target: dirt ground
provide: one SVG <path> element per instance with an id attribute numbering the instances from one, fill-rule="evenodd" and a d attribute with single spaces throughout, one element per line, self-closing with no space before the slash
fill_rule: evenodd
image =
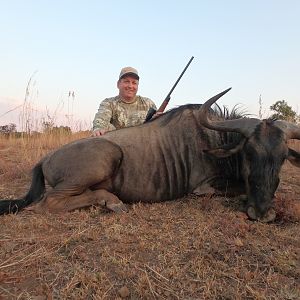
<path id="1" fill-rule="evenodd" d="M 191 195 L 175 201 L 149 205 L 139 204 L 130 206 L 129 213 L 119 214 L 111 213 L 99 208 L 93 208 L 60 215 L 38 215 L 25 210 L 17 215 L 0 216 L 0 299 L 162 299 L 300 299 L 300 170 L 288 163 L 283 166 L 281 183 L 276 195 L 276 205 L 277 217 L 274 223 L 268 224 L 250 221 L 243 212 L 239 211 L 240 203 L 237 199 L 217 197 L 198 197 Z M 0 199 L 20 197 L 26 192 L 30 181 L 31 160 L 26 161 L 19 156 L 17 150 L 0 143 Z M 24 168 L 19 167 L 22 161 Z"/>

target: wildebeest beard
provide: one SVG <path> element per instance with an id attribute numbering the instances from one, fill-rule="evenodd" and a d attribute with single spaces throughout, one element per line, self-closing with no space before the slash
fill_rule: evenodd
<path id="1" fill-rule="evenodd" d="M 211 163 L 215 165 L 215 170 L 218 170 L 218 175 L 211 181 L 211 185 L 222 194 L 226 193 L 225 194 L 229 196 L 237 195 L 245 193 L 245 185 L 243 177 L 241 176 L 242 172 L 242 158 L 240 153 L 237 153 L 225 158 L 219 158 L 211 157 Z M 229 149 L 238 145 L 243 137 L 239 134 L 230 132 L 228 133 L 219 133 L 220 137 L 218 141 L 218 145 L 212 146 L 212 148 L 217 148 L 222 144 L 224 149 Z"/>

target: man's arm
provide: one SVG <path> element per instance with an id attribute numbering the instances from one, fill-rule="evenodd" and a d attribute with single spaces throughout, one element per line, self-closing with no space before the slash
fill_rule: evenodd
<path id="1" fill-rule="evenodd" d="M 98 110 L 93 121 L 93 129 L 92 136 L 99 136 L 104 134 L 108 131 L 115 129 L 113 125 L 110 123 L 112 116 L 113 112 L 112 110 L 111 99 L 113 98 L 107 98 L 101 102 Z"/>
<path id="2" fill-rule="evenodd" d="M 162 112 L 157 111 L 157 108 L 155 104 L 151 99 L 147 98 L 145 98 L 147 102 L 148 106 L 147 112 L 148 111 L 146 118 L 146 121 L 143 122 L 145 122 L 158 117 L 162 115 L 164 113 Z M 150 111 L 151 117 L 148 118 L 148 115 Z"/>

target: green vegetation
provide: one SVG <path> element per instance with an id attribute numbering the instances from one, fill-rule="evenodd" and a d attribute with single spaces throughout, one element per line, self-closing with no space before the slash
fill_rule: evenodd
<path id="1" fill-rule="evenodd" d="M 289 106 L 287 102 L 284 100 L 280 100 L 282 101 L 277 101 L 277 102 L 270 106 L 270 109 L 275 112 L 272 116 L 272 118 L 281 119 L 279 120 L 284 120 L 295 123 L 299 120 L 299 116 L 297 116 L 297 113 L 293 110 L 291 106 Z"/>

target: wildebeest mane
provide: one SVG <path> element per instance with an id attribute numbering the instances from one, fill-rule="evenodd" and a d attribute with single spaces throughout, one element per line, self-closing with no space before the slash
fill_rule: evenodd
<path id="1" fill-rule="evenodd" d="M 222 109 L 219 105 L 215 104 L 215 106 L 212 110 L 211 108 L 209 113 L 216 118 L 220 120 L 230 120 L 242 118 L 248 116 L 247 112 L 243 110 L 240 109 L 239 105 L 235 105 L 232 110 L 230 110 L 225 106 L 224 105 Z M 161 122 L 161 126 L 165 126 L 165 125 L 169 124 L 169 122 L 175 119 L 180 118 L 183 112 L 187 110 L 198 110 L 201 108 L 202 104 L 186 104 L 181 106 L 173 108 L 169 110 L 163 115 L 159 118 Z M 155 119 L 153 119 L 148 122 L 151 122 Z"/>
<path id="2" fill-rule="evenodd" d="M 176 121 L 181 118 L 183 112 L 187 110 L 198 110 L 201 106 L 201 104 L 185 104 L 171 109 L 166 112 L 166 113 L 159 117 L 160 124 L 161 126 L 165 126 L 175 119 L 176 119 Z M 148 122 L 151 122 L 155 120 L 156 119 L 153 119 Z"/>

